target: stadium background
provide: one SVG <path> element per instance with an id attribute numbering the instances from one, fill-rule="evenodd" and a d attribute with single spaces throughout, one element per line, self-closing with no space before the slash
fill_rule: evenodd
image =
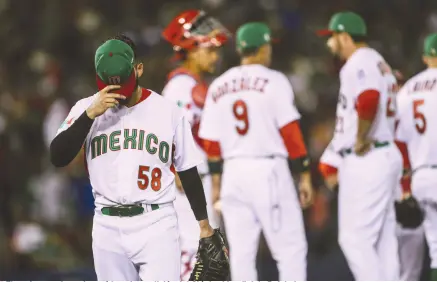
<path id="1" fill-rule="evenodd" d="M 66 169 L 56 170 L 49 164 L 47 153 L 48 143 L 73 104 L 79 99 L 96 92 L 93 58 L 96 47 L 108 37 L 120 32 L 131 36 L 138 46 L 139 56 L 145 65 L 145 73 L 141 79 L 141 86 L 160 92 L 164 86 L 166 75 L 174 65 L 170 62 L 171 48 L 160 37 L 161 28 L 178 12 L 188 8 L 202 8 L 218 18 L 231 32 L 246 21 L 263 21 L 269 24 L 279 42 L 274 47 L 273 68 L 283 71 L 290 79 L 295 91 L 297 104 L 303 116 L 302 125 L 314 165 L 331 138 L 337 96 L 339 63 L 332 58 L 324 46 L 324 41 L 313 34 L 315 30 L 326 25 L 332 12 L 349 9 L 359 13 L 367 20 L 370 37 L 370 45 L 380 51 L 393 67 L 400 70 L 408 77 L 424 67 L 421 61 L 422 40 L 427 33 L 437 31 L 437 1 L 427 0 L 199 0 L 78 0 L 70 1 L 48 0 L 0 0 L 0 255 L 0 278 L 19 280 L 94 280 L 90 237 L 93 208 L 91 191 L 80 157 Z M 336 197 L 319 188 L 315 203 L 305 214 L 309 247 L 309 280 L 340 280 L 352 278 L 336 242 Z M 259 263 L 260 280 L 277 280 L 276 268 L 265 246 L 261 243 Z M 219 72 L 239 63 L 231 42 L 224 50 Z M 320 177 L 314 179 L 317 188 L 321 187 Z"/>

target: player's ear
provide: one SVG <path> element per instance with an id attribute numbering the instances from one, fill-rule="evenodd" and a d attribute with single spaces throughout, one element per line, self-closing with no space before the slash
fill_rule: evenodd
<path id="1" fill-rule="evenodd" d="M 143 75 L 144 67 L 143 63 L 138 63 L 135 68 L 136 70 L 137 76 L 138 78 L 142 76 Z"/>
<path id="2" fill-rule="evenodd" d="M 425 65 L 428 65 L 428 61 L 426 56 L 422 56 L 422 60 Z"/>

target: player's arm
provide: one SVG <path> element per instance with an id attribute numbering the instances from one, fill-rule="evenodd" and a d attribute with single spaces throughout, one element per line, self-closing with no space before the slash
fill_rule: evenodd
<path id="1" fill-rule="evenodd" d="M 364 62 L 364 66 L 358 68 L 355 73 L 352 73 L 352 81 L 355 85 L 356 97 L 356 105 L 355 105 L 358 117 L 358 127 L 356 139 L 356 143 L 354 148 L 356 155 L 364 155 L 369 151 L 373 140 L 369 140 L 368 136 L 378 112 L 380 102 L 381 76 L 381 71 L 377 65 L 369 65 Z M 379 64 L 385 64 L 383 61 Z"/>
<path id="2" fill-rule="evenodd" d="M 321 157 L 319 164 L 319 170 L 324 180 L 326 187 L 331 190 L 334 190 L 338 188 L 338 167 L 341 161 L 341 157 L 333 150 L 328 146 L 325 150 Z"/>
<path id="3" fill-rule="evenodd" d="M 370 145 L 372 141 L 368 139 L 368 135 L 375 119 L 379 107 L 380 93 L 377 89 L 366 89 L 360 93 L 357 99 L 356 109 L 358 116 L 358 120 L 357 141 L 355 145 L 355 151 L 357 155 L 364 155 L 370 149 Z"/>
<path id="4" fill-rule="evenodd" d="M 402 193 L 404 198 L 409 197 L 411 194 L 411 165 L 409 159 L 408 153 L 408 149 L 406 143 L 396 140 L 395 142 L 398 148 L 402 155 L 403 161 L 403 172 L 401 180 Z"/>
<path id="5" fill-rule="evenodd" d="M 50 148 L 50 158 L 53 165 L 57 167 L 65 167 L 77 156 L 80 151 L 82 147 L 86 137 L 92 125 L 94 120 L 89 117 L 85 110 L 74 123 L 67 129 L 56 136 L 51 143 Z"/>
<path id="6" fill-rule="evenodd" d="M 215 232 L 209 224 L 206 204 L 207 206 L 204 192 L 203 185 L 197 170 L 197 166 L 202 160 L 201 154 L 197 148 L 191 131 L 191 127 L 186 117 L 182 116 L 176 129 L 174 140 L 175 151 L 174 156 L 174 164 L 184 190 L 191 207 L 200 227 L 200 238 L 210 237 Z"/>
<path id="7" fill-rule="evenodd" d="M 213 233 L 213 230 L 209 223 L 206 205 L 206 201 L 202 182 L 198 173 L 197 168 L 195 166 L 191 168 L 183 171 L 179 171 L 178 173 L 181 183 L 194 214 L 196 219 L 199 223 L 201 233 L 200 234 L 200 238 L 210 237 Z"/>
<path id="8" fill-rule="evenodd" d="M 292 168 L 297 171 L 300 175 L 299 189 L 300 193 L 300 199 L 302 207 L 308 207 L 312 202 L 313 192 L 310 169 L 310 160 L 308 156 L 301 129 L 299 123 L 300 115 L 294 104 L 294 94 L 288 79 L 282 74 L 278 79 L 274 89 L 275 93 L 273 98 L 272 96 L 274 116 L 289 157 L 292 163 Z"/>
<path id="9" fill-rule="evenodd" d="M 211 176 L 212 184 L 212 202 L 216 211 L 220 212 L 220 206 L 219 202 L 220 198 L 221 176 L 222 172 L 223 162 L 221 155 L 219 143 L 216 141 L 205 140 L 204 138 L 203 143 L 203 147 L 208 157 L 208 162 L 209 172 Z"/>
<path id="10" fill-rule="evenodd" d="M 396 114 L 395 137 L 395 142 L 398 148 L 402 155 L 403 161 L 403 174 L 401 180 L 402 193 L 404 198 L 405 198 L 411 195 L 411 166 L 409 158 L 407 142 L 408 142 L 410 134 L 407 129 L 405 125 L 407 121 L 405 119 L 414 115 L 410 112 L 412 107 L 409 107 L 408 99 L 405 92 L 407 88 L 403 87 L 399 92 L 396 97 L 396 102 L 398 106 L 398 110 Z"/>
<path id="11" fill-rule="evenodd" d="M 219 131 L 220 116 L 218 112 L 217 104 L 210 98 L 212 96 L 208 92 L 206 101 L 201 119 L 199 131 L 199 136 L 203 142 L 203 148 L 208 157 L 208 161 L 209 173 L 211 174 L 212 184 L 212 202 L 216 211 L 220 211 L 219 205 L 221 181 L 222 168 L 223 164 L 219 141 L 220 134 Z M 209 89 L 213 89 L 213 84 Z"/>
<path id="12" fill-rule="evenodd" d="M 300 178 L 299 185 L 301 206 L 305 208 L 311 204 L 313 191 L 312 190 L 312 185 L 310 169 L 310 160 L 307 154 L 307 150 L 305 145 L 299 123 L 298 121 L 293 121 L 280 128 L 280 133 L 282 137 L 283 141 L 288 152 L 289 158 L 291 161 L 293 170 L 299 172 Z"/>
<path id="13" fill-rule="evenodd" d="M 108 86 L 99 93 L 91 105 L 86 110 L 81 113 L 77 119 L 73 121 L 75 113 L 74 113 L 78 108 L 72 110 L 69 116 L 73 116 L 71 120 L 68 116 L 66 124 L 67 128 L 61 128 L 56 136 L 52 141 L 50 145 L 50 158 L 53 165 L 57 167 L 65 167 L 75 158 L 80 151 L 83 145 L 87 135 L 96 117 L 101 115 L 109 108 L 118 105 L 117 99 L 125 99 L 125 97 L 119 94 L 112 93 L 108 93 L 108 91 L 120 88 L 117 86 Z M 68 122 L 73 123 L 70 125 L 67 124 Z"/>

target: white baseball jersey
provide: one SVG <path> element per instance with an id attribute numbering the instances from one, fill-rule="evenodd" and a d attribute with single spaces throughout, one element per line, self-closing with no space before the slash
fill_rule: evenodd
<path id="1" fill-rule="evenodd" d="M 162 91 L 162 95 L 177 104 L 183 111 L 191 125 L 192 126 L 199 122 L 202 113 L 202 109 L 197 106 L 193 101 L 192 96 L 192 91 L 193 87 L 197 84 L 196 80 L 188 74 L 178 74 L 169 80 Z M 196 142 L 196 145 L 202 155 L 204 161 L 197 167 L 200 174 L 208 174 L 207 156 Z"/>
<path id="2" fill-rule="evenodd" d="M 389 125 L 390 130 L 394 136 L 396 120 L 397 104 L 396 100 L 398 89 L 399 91 L 398 83 L 396 78 L 392 72 L 387 70 L 388 71 L 384 73 L 384 77 L 386 81 L 388 88 L 388 97 L 386 109 L 386 112 L 389 124 Z"/>
<path id="3" fill-rule="evenodd" d="M 182 171 L 189 169 L 198 165 L 202 159 L 193 139 L 189 122 L 180 108 L 158 94 L 153 92 L 145 100 L 129 108 L 124 106 L 109 109 L 102 115 L 96 118 L 88 134 L 84 145 L 88 170 L 95 198 L 96 207 L 136 203 L 157 204 L 170 202 L 175 199 L 175 186 L 173 170 Z M 98 94 L 78 101 L 59 130 L 57 134 L 67 129 L 91 104 Z M 143 89 L 143 93 L 150 90 Z"/>
<path id="4" fill-rule="evenodd" d="M 219 142 L 223 159 L 243 157 L 260 157 L 279 156 L 288 157 L 287 151 L 279 131 L 284 126 L 300 118 L 299 113 L 294 105 L 294 94 L 288 79 L 281 73 L 260 65 L 242 65 L 230 69 L 213 81 L 209 88 L 199 133 L 200 137 L 209 140 Z"/>
<path id="5" fill-rule="evenodd" d="M 393 119 L 386 118 L 392 114 L 388 109 L 394 110 L 389 101 L 393 84 L 397 81 L 388 77 L 391 73 L 391 69 L 380 54 L 373 49 L 366 47 L 358 49 L 347 61 L 340 71 L 340 90 L 336 114 L 336 126 L 334 136 L 331 144 L 335 151 L 351 148 L 355 144 L 358 127 L 358 115 L 356 109 L 356 102 L 359 95 L 366 90 L 377 90 L 380 94 L 380 98 L 378 111 L 368 137 L 377 141 L 393 141 Z"/>
<path id="6" fill-rule="evenodd" d="M 418 74 L 409 80 L 399 92 L 397 96 L 398 114 L 397 112 L 398 126 L 396 132 L 396 139 L 407 144 L 411 166 L 414 169 L 422 165 L 437 165 L 437 73 L 437 69 L 428 69 Z"/>

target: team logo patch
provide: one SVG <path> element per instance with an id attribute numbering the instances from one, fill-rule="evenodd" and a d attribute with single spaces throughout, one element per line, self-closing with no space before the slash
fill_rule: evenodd
<path id="1" fill-rule="evenodd" d="M 393 73 L 391 68 L 386 62 L 382 61 L 378 63 L 378 68 L 380 71 L 382 75 L 389 74 Z"/>
<path id="2" fill-rule="evenodd" d="M 120 84 L 121 80 L 120 76 L 110 76 L 112 77 L 108 77 L 108 79 L 109 83 L 113 85 L 117 85 Z"/>
<path id="3" fill-rule="evenodd" d="M 65 128 L 67 128 L 71 125 L 73 124 L 74 120 L 74 118 L 69 118 L 71 119 L 67 119 L 61 124 L 60 128 L 61 130 Z"/>

